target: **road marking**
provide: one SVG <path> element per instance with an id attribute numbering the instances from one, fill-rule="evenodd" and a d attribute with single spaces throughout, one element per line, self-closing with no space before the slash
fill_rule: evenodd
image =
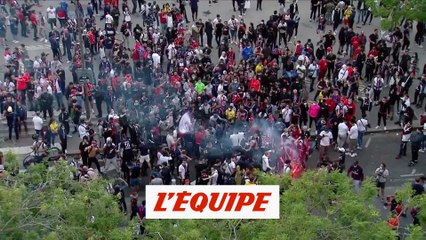
<path id="1" fill-rule="evenodd" d="M 369 137 L 365 145 L 365 148 L 368 148 L 371 142 L 372 138 L 370 137 Z"/>
<path id="2" fill-rule="evenodd" d="M 0 148 L 0 151 L 4 154 L 9 151 L 11 151 L 17 155 L 24 155 L 28 154 L 32 152 L 31 146 L 24 146 L 20 147 L 12 147 Z"/>
<path id="3" fill-rule="evenodd" d="M 411 174 L 411 175 L 415 174 L 416 170 L 417 169 L 412 169 Z"/>
<path id="4" fill-rule="evenodd" d="M 408 174 L 400 175 L 400 177 L 420 177 L 425 175 L 422 173 L 418 173 L 416 174 Z"/>
<path id="5" fill-rule="evenodd" d="M 28 50 L 44 50 L 49 49 L 51 48 L 50 44 L 40 44 L 36 45 L 27 45 L 26 48 Z"/>

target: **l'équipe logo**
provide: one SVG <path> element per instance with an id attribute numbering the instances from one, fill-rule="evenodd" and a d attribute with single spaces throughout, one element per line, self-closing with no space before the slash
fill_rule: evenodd
<path id="1" fill-rule="evenodd" d="M 146 218 L 149 219 L 279 219 L 279 215 L 280 211 L 279 207 L 279 185 L 268 186 L 264 185 L 250 186 L 233 186 L 177 185 L 170 186 L 162 185 L 148 185 L 146 188 Z"/>

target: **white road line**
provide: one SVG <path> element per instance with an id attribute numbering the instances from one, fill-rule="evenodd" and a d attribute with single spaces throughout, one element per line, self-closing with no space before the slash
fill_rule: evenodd
<path id="1" fill-rule="evenodd" d="M 46 49 L 50 49 L 50 45 L 46 44 L 42 44 L 38 45 L 30 45 L 26 46 L 26 49 L 29 50 L 37 50 Z"/>
<path id="2" fill-rule="evenodd" d="M 411 174 L 411 175 L 415 174 L 416 170 L 417 169 L 412 169 Z"/>
<path id="3" fill-rule="evenodd" d="M 425 175 L 423 173 L 419 173 L 417 174 L 408 174 L 400 175 L 400 177 L 420 177 Z"/>
<path id="4" fill-rule="evenodd" d="M 0 148 L 0 151 L 4 154 L 9 151 L 11 151 L 16 154 L 19 155 L 24 155 L 29 153 L 32 152 L 31 146 L 24 146 L 22 147 L 12 147 Z"/>
<path id="5" fill-rule="evenodd" d="M 367 148 L 368 148 L 371 142 L 372 138 L 370 137 L 369 137 L 364 147 Z"/>

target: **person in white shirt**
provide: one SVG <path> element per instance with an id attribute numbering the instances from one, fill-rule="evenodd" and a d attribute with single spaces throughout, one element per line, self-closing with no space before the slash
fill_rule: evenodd
<path id="1" fill-rule="evenodd" d="M 171 13 L 169 13 L 166 18 L 167 20 L 167 28 L 169 28 L 169 32 L 170 30 L 171 32 L 174 25 L 173 21 L 173 17 Z"/>
<path id="2" fill-rule="evenodd" d="M 283 175 L 284 173 L 286 175 L 291 174 L 291 160 L 286 160 L 283 167 Z"/>
<path id="3" fill-rule="evenodd" d="M 379 101 L 381 92 L 383 90 L 384 84 L 384 80 L 379 73 L 374 79 L 373 82 L 373 90 L 374 94 L 373 99 L 375 101 Z"/>
<path id="4" fill-rule="evenodd" d="M 186 160 L 184 159 L 180 165 L 179 164 L 178 171 L 179 178 L 180 180 L 182 185 L 185 185 L 185 181 L 186 177 L 188 164 Z"/>
<path id="5" fill-rule="evenodd" d="M 161 68 L 160 61 L 161 63 L 161 58 L 159 54 L 158 54 L 155 50 L 153 54 L 152 53 L 153 66 L 155 69 L 160 68 Z"/>
<path id="6" fill-rule="evenodd" d="M 241 142 L 244 138 L 244 132 L 239 132 L 235 131 L 234 133 L 230 135 L 230 139 L 233 147 L 236 148 L 237 148 L 241 146 Z"/>
<path id="7" fill-rule="evenodd" d="M 352 125 L 349 131 L 349 142 L 350 156 L 352 157 L 356 157 L 357 155 L 356 151 L 355 153 L 356 144 L 357 146 L 358 134 L 358 128 L 355 119 L 354 119 L 351 121 Z"/>
<path id="8" fill-rule="evenodd" d="M 344 64 L 338 74 L 338 80 L 342 85 L 345 82 L 348 76 L 348 72 L 346 64 L 345 66 Z"/>
<path id="9" fill-rule="evenodd" d="M 366 132 L 369 125 L 367 118 L 366 120 L 366 115 L 363 115 L 361 119 L 359 119 L 356 123 L 358 131 L 357 148 L 358 150 L 362 150 L 363 144 L 363 139 L 365 132 Z"/>
<path id="10" fill-rule="evenodd" d="M 226 176 L 229 177 L 234 176 L 234 175 L 236 171 L 236 163 L 232 160 L 236 158 L 234 156 L 230 158 L 232 159 L 226 159 L 223 164 L 222 167 L 222 169 Z"/>
<path id="11" fill-rule="evenodd" d="M 50 25 L 52 31 L 54 26 L 55 28 L 57 23 L 56 20 L 56 10 L 53 6 L 49 6 L 46 11 L 47 21 Z"/>
<path id="12" fill-rule="evenodd" d="M 270 164 L 270 157 L 271 153 L 272 152 L 268 151 L 262 156 L 262 170 L 265 172 L 269 172 L 275 169 L 273 168 L 275 167 L 271 167 Z"/>
<path id="13" fill-rule="evenodd" d="M 317 80 L 319 69 L 319 67 L 315 59 L 309 66 L 308 69 L 308 76 L 311 82 L 310 83 L 310 92 L 313 92 L 314 90 L 314 86 L 316 78 Z"/>
<path id="14" fill-rule="evenodd" d="M 85 136 L 88 136 L 89 135 L 88 130 L 88 128 L 85 122 L 83 122 L 83 123 L 79 125 L 78 130 L 79 136 L 82 140 Z"/>
<path id="15" fill-rule="evenodd" d="M 40 134 L 40 132 L 43 126 L 43 119 L 40 117 L 38 112 L 36 112 L 35 115 L 32 120 L 34 125 L 35 132 L 36 134 Z"/>
<path id="16" fill-rule="evenodd" d="M 218 171 L 218 170 L 213 167 L 211 169 L 211 175 L 209 177 L 209 183 L 207 184 L 212 185 L 217 185 L 217 181 L 219 176 Z"/>
<path id="17" fill-rule="evenodd" d="M 386 182 L 389 175 L 389 172 L 387 168 L 386 167 L 385 163 L 381 163 L 380 165 L 375 171 L 376 184 L 377 188 L 378 194 L 381 198 L 382 201 L 384 201 L 384 191 Z"/>
<path id="18" fill-rule="evenodd" d="M 287 105 L 286 106 L 282 111 L 282 114 L 284 122 L 287 128 L 288 127 L 289 127 L 291 122 L 293 110 Z"/>
<path id="19" fill-rule="evenodd" d="M 166 163 L 168 164 L 171 159 L 172 161 L 172 157 L 164 155 L 163 154 L 160 150 L 157 154 L 158 162 L 157 161 L 157 166 L 161 166 L 164 164 L 162 163 Z"/>
<path id="20" fill-rule="evenodd" d="M 399 115 L 399 121 L 394 124 L 399 124 L 401 127 L 405 125 L 404 118 L 404 114 L 406 110 L 410 105 L 411 104 L 410 99 L 408 93 L 401 98 L 401 105 Z"/>
<path id="21" fill-rule="evenodd" d="M 402 156 L 406 156 L 406 152 L 408 143 L 410 140 L 412 132 L 412 127 L 410 123 L 409 122 L 404 125 L 403 130 L 401 136 L 400 148 L 399 153 L 396 157 L 396 159 L 400 159 Z"/>
<path id="22" fill-rule="evenodd" d="M 319 135 L 320 137 L 320 153 L 321 159 L 327 159 L 328 157 L 328 149 L 331 144 L 333 137 L 332 133 L 331 132 L 328 128 L 325 128 L 325 129 L 321 131 Z"/>
<path id="23" fill-rule="evenodd" d="M 105 17 L 105 24 L 112 24 L 113 22 L 113 18 L 108 12 Z"/>
<path id="24" fill-rule="evenodd" d="M 345 143 L 346 143 L 349 131 L 349 129 L 346 123 L 342 120 L 341 121 L 338 125 L 338 132 L 337 143 L 337 147 L 344 147 Z"/>

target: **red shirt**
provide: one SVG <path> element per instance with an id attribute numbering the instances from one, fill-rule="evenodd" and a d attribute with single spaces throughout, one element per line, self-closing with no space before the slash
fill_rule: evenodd
<path id="1" fill-rule="evenodd" d="M 37 25 L 37 16 L 35 14 L 31 14 L 29 18 L 31 22 L 33 25 Z"/>
<path id="2" fill-rule="evenodd" d="M 375 57 L 377 57 L 379 52 L 377 50 L 373 49 L 369 51 L 368 56 L 373 55 Z"/>
<path id="3" fill-rule="evenodd" d="M 23 77 L 19 78 L 17 78 L 17 88 L 19 91 L 23 91 L 26 90 L 27 84 L 28 83 L 30 79 L 29 79 L 30 77 L 28 73 L 25 73 Z"/>
<path id="4" fill-rule="evenodd" d="M 203 129 L 202 131 L 197 131 L 195 134 L 195 142 L 198 146 L 199 145 L 201 144 L 203 139 L 206 135 L 206 133 Z"/>
<path id="5" fill-rule="evenodd" d="M 337 104 L 333 99 L 329 98 L 325 101 L 325 103 L 329 108 L 329 113 L 334 112 L 335 109 Z"/>
<path id="6" fill-rule="evenodd" d="M 250 80 L 249 86 L 250 90 L 252 89 L 257 92 L 260 90 L 260 81 L 258 79 L 254 78 Z"/>
<path id="7" fill-rule="evenodd" d="M 165 24 L 167 23 L 167 13 L 165 12 L 161 12 L 160 15 L 160 23 Z"/>
<path id="8" fill-rule="evenodd" d="M 88 37 L 90 44 L 93 44 L 91 45 L 95 44 L 95 37 L 92 31 L 89 31 L 88 33 Z"/>
<path id="9" fill-rule="evenodd" d="M 296 44 L 295 54 L 297 55 L 301 55 L 302 53 L 302 45 L 300 44 Z"/>
<path id="10" fill-rule="evenodd" d="M 326 59 L 321 59 L 318 63 L 320 71 L 326 71 L 328 67 L 328 63 Z"/>
<path id="11" fill-rule="evenodd" d="M 172 86 L 176 88 L 178 84 L 178 82 L 181 82 L 181 80 L 180 76 L 176 75 L 172 75 L 170 78 L 170 82 Z"/>

